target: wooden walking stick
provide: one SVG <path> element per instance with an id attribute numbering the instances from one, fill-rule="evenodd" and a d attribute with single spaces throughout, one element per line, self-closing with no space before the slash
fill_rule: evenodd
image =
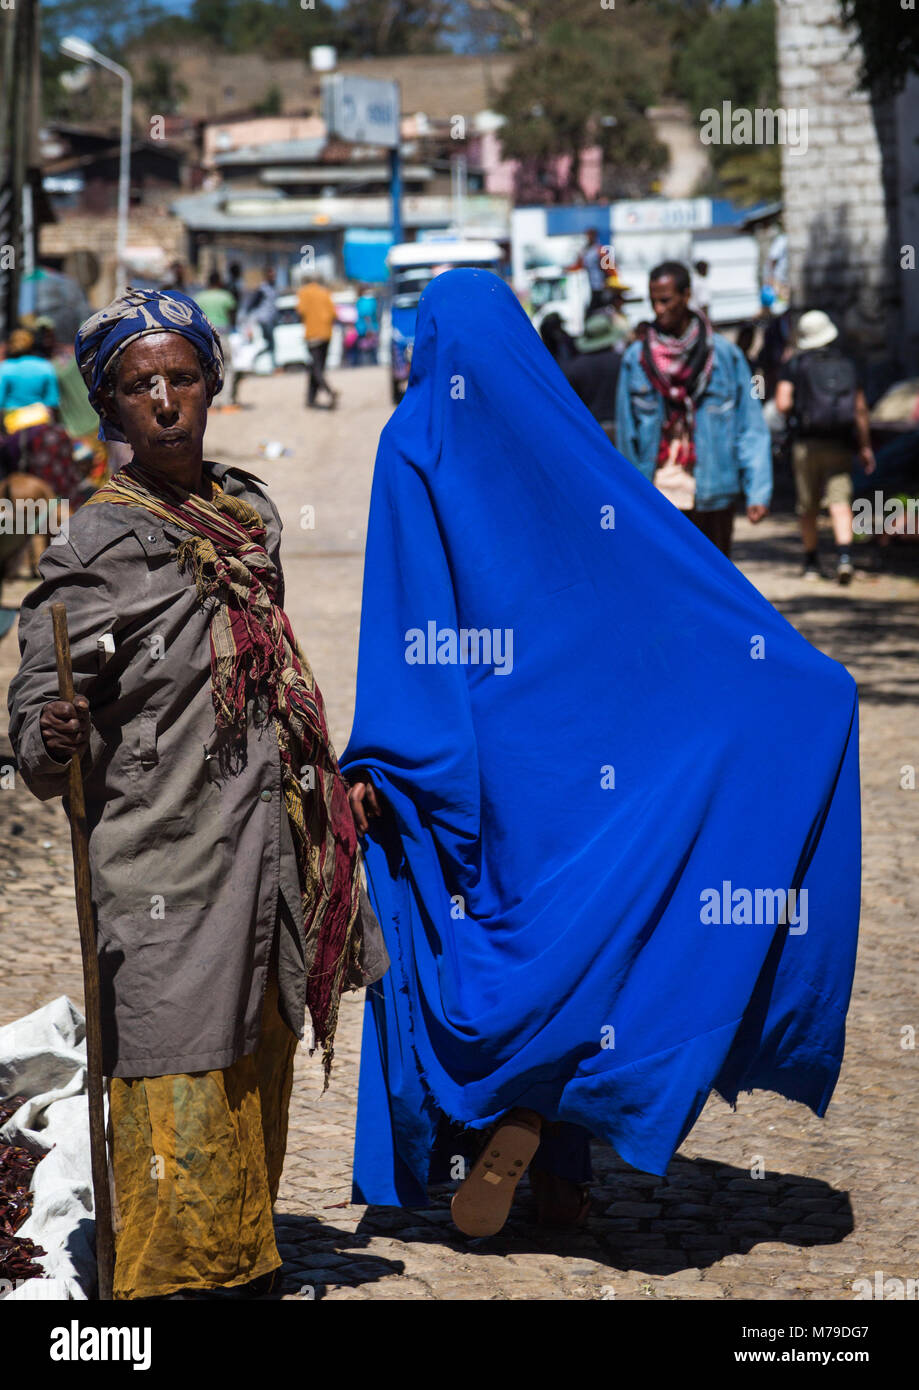
<path id="1" fill-rule="evenodd" d="M 99 969 L 91 894 L 88 837 L 80 756 L 73 755 L 69 765 L 69 807 L 77 910 L 83 967 L 87 1056 L 89 1124 L 95 1223 L 95 1236 L 99 1300 L 111 1301 L 113 1296 L 114 1241 L 105 1130 Z M 60 699 L 73 703 L 75 697 L 65 604 L 53 603 L 51 607 Z"/>

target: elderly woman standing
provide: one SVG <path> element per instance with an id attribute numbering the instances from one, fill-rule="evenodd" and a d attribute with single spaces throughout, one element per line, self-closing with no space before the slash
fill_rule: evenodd
<path id="1" fill-rule="evenodd" d="M 284 613 L 278 512 L 255 476 L 202 458 L 208 405 L 223 381 L 217 336 L 195 303 L 180 292 L 131 291 L 82 325 L 76 355 L 107 438 L 125 438 L 134 456 L 75 516 L 67 540 L 42 558 L 42 582 L 25 600 L 20 621 L 21 667 L 10 688 L 11 736 L 26 783 L 41 800 L 65 793 L 68 759 L 82 755 L 102 988 L 105 1070 L 110 1079 L 111 1152 L 116 1208 L 115 1298 L 251 1295 L 266 1287 L 280 1263 L 271 1220 L 285 1150 L 293 1055 L 308 1010 L 328 1075 L 341 990 L 380 977 L 387 960 L 361 882 L 356 834 L 317 687 Z M 58 699 L 49 605 L 66 604 L 77 695 L 73 705 Z"/>

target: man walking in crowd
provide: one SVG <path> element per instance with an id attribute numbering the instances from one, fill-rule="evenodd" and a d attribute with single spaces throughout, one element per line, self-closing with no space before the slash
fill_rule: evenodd
<path id="1" fill-rule="evenodd" d="M 784 364 L 793 351 L 790 345 L 791 331 L 790 312 L 785 301 L 778 299 L 770 286 L 764 286 L 761 293 L 763 333 L 761 346 L 755 362 L 756 370 L 764 377 L 764 398 L 767 402 L 774 397 L 777 382 L 782 373 Z"/>
<path id="2" fill-rule="evenodd" d="M 227 333 L 232 326 L 237 302 L 232 292 L 224 286 L 220 273 L 215 269 L 209 275 L 206 289 L 202 290 L 195 295 L 196 301 L 213 327 L 223 334 Z"/>
<path id="3" fill-rule="evenodd" d="M 711 288 L 709 278 L 709 263 L 704 260 L 699 260 L 693 264 L 692 287 L 692 305 L 706 317 L 710 317 L 711 307 Z"/>
<path id="4" fill-rule="evenodd" d="M 244 294 L 244 283 L 242 267 L 239 261 L 229 262 L 226 287 L 233 296 L 235 301 L 235 307 L 232 326 L 236 328 L 242 307 Z"/>
<path id="5" fill-rule="evenodd" d="M 563 370 L 578 357 L 578 351 L 575 340 L 568 332 L 559 313 L 554 311 L 545 315 L 540 325 L 539 332 L 544 345 Z"/>
<path id="6" fill-rule="evenodd" d="M 276 273 L 274 267 L 269 266 L 265 271 L 263 281 L 256 290 L 247 308 L 247 313 L 260 327 L 266 339 L 268 351 L 273 368 L 278 369 L 275 356 L 274 331 L 278 316 L 277 303 Z"/>
<path id="7" fill-rule="evenodd" d="M 186 282 L 186 268 L 181 260 L 176 259 L 169 264 L 167 277 L 163 285 L 163 290 L 175 290 L 184 291 Z"/>
<path id="8" fill-rule="evenodd" d="M 607 314 L 601 311 L 587 317 L 583 335 L 575 341 L 579 355 L 563 364 L 563 370 L 570 384 L 612 441 L 615 437 L 616 387 L 622 354 L 617 345 L 616 331 Z"/>
<path id="9" fill-rule="evenodd" d="M 875 460 L 871 444 L 868 404 L 853 361 L 835 346 L 839 331 L 824 311 L 812 310 L 803 313 L 797 326 L 794 355 L 785 363 L 776 387 L 776 408 L 790 419 L 796 502 L 805 554 L 803 576 L 812 580 L 821 577 L 818 554 L 818 513 L 824 496 L 828 504 L 837 552 L 836 576 L 840 584 L 847 585 L 854 575 L 850 552 L 853 538 L 851 468 L 854 441 L 865 473 L 874 472 Z"/>
<path id="10" fill-rule="evenodd" d="M 357 349 L 357 361 L 370 364 L 376 361 L 376 356 L 379 340 L 379 325 L 377 300 L 369 285 L 361 285 L 355 307 L 357 315 L 356 328 L 358 336 Z"/>
<path id="11" fill-rule="evenodd" d="M 348 795 L 327 731 L 322 697 L 284 611 L 279 514 L 260 481 L 244 470 L 203 460 L 207 407 L 222 382 L 220 343 L 197 305 L 183 294 L 131 290 L 85 323 L 77 336 L 76 355 L 106 436 L 127 439 L 134 456 L 72 519 L 68 540 L 42 557 L 42 583 L 23 601 L 19 629 L 22 663 L 10 687 L 10 737 L 25 784 L 42 800 L 66 794 L 70 759 L 82 759 L 101 982 L 103 1067 L 108 1083 L 116 1235 L 114 1298 L 256 1297 L 281 1265 L 271 1219 L 285 1152 L 294 1055 L 307 1009 L 328 1076 L 341 989 L 379 978 L 387 961 L 361 885 L 360 856 Z M 72 702 L 59 698 L 50 608 L 55 601 L 66 606 L 76 695 Z M 112 657 L 99 656 L 101 635 L 110 635 Z"/>
<path id="12" fill-rule="evenodd" d="M 329 396 L 329 408 L 334 408 L 338 399 L 338 394 L 325 377 L 325 365 L 336 315 L 335 303 L 330 293 L 317 277 L 312 277 L 299 290 L 297 301 L 298 312 L 303 324 L 305 337 L 310 356 L 309 374 L 306 405 L 315 408 L 319 391 L 323 391 Z"/>
<path id="13" fill-rule="evenodd" d="M 237 302 L 233 292 L 224 286 L 220 273 L 215 269 L 209 275 L 207 288 L 196 294 L 195 299 L 204 314 L 218 334 L 223 352 L 225 367 L 225 386 L 221 396 L 235 404 L 236 383 L 231 361 L 228 338 L 235 320 Z"/>
<path id="14" fill-rule="evenodd" d="M 589 315 L 608 302 L 607 272 L 609 267 L 603 262 L 609 258 L 605 254 L 610 249 L 600 244 L 598 231 L 594 226 L 586 231 L 586 245 L 581 254 L 580 261 L 587 274 L 590 291 L 590 298 L 587 311 Z"/>
<path id="15" fill-rule="evenodd" d="M 730 554 L 736 499 L 745 496 L 747 518 L 755 524 L 767 514 L 772 494 L 771 440 L 759 401 L 752 392 L 749 368 L 738 348 L 714 331 L 703 314 L 690 308 L 690 275 L 685 265 L 666 261 L 651 271 L 649 295 L 656 318 L 644 337 L 625 350 L 617 390 L 617 448 L 726 555 Z"/>

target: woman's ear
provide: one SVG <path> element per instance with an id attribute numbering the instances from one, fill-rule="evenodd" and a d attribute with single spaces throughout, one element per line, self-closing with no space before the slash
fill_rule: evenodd
<path id="1" fill-rule="evenodd" d="M 199 360 L 205 385 L 206 397 L 206 404 L 209 409 L 217 393 L 216 386 L 216 374 L 213 364 L 207 364 L 202 356 L 199 353 Z"/>
<path id="2" fill-rule="evenodd" d="M 104 389 L 99 394 L 99 413 L 106 422 L 120 429 L 120 421 L 113 397 L 109 389 Z"/>

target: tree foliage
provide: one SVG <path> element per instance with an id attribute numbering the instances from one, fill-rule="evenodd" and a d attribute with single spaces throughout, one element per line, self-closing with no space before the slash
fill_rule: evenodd
<path id="1" fill-rule="evenodd" d="M 778 98 L 778 84 L 774 2 L 770 0 L 756 0 L 736 8 L 711 10 L 698 18 L 678 55 L 675 72 L 675 83 L 695 114 L 708 107 L 717 107 L 725 99 L 737 107 L 753 108 L 773 105 Z"/>
<path id="2" fill-rule="evenodd" d="M 439 47 L 448 23 L 450 0 L 346 0 L 342 8 L 335 8 L 324 0 L 316 0 L 307 8 L 298 0 L 194 0 L 188 16 L 192 34 L 218 48 L 231 53 L 260 52 L 270 56 L 307 57 L 312 46 L 332 43 L 343 55 L 368 56 L 434 51 Z"/>
<path id="3" fill-rule="evenodd" d="M 373 56 L 421 53 L 437 51 L 442 48 L 449 23 L 452 0 L 347 0 L 341 11 L 341 37 L 338 45 L 345 51 L 360 56 Z"/>
<path id="4" fill-rule="evenodd" d="M 534 186 L 518 189 L 520 196 L 540 196 L 556 202 L 578 197 L 578 166 L 580 153 L 592 145 L 602 149 L 606 196 L 633 197 L 647 191 L 653 178 L 667 163 L 667 149 L 656 139 L 645 109 L 656 98 L 653 77 L 640 46 L 623 34 L 599 26 L 589 30 L 558 22 L 535 44 L 523 51 L 497 107 L 507 120 L 501 132 L 504 154 L 523 162 L 522 179 Z"/>
<path id="5" fill-rule="evenodd" d="M 310 9 L 304 9 L 297 0 L 194 0 L 188 15 L 189 36 L 229 53 L 259 52 L 272 57 L 307 57 L 311 46 L 339 42 L 342 26 L 340 17 L 326 0 L 314 0 Z"/>
<path id="6" fill-rule="evenodd" d="M 61 74 L 74 68 L 74 62 L 59 53 L 59 42 L 67 35 L 76 34 L 94 44 L 105 55 L 117 61 L 123 61 L 127 44 L 135 37 L 163 21 L 166 15 L 165 7 L 156 0 L 142 0 L 114 14 L 111 0 L 45 0 L 41 7 L 42 71 L 42 104 L 45 117 L 78 119 L 90 121 L 116 119 L 120 106 L 120 88 L 115 78 L 94 71 L 88 89 L 70 95 L 60 84 Z"/>
<path id="7" fill-rule="evenodd" d="M 152 55 L 145 60 L 143 77 L 135 83 L 135 91 L 137 98 L 144 102 L 150 112 L 166 115 L 175 113 L 187 94 L 186 86 L 176 79 L 173 65 L 160 55 Z"/>
<path id="8" fill-rule="evenodd" d="M 60 36 L 75 30 L 117 60 L 129 52 L 141 95 L 158 110 L 173 111 L 182 100 L 162 57 L 145 61 L 142 48 L 202 44 L 219 52 L 307 58 L 313 45 L 332 44 L 345 57 L 445 51 L 512 51 L 517 61 L 499 107 L 507 119 L 502 135 L 506 155 L 522 161 L 523 196 L 551 200 L 579 197 L 577 159 L 585 148 L 598 145 L 603 152 L 605 197 L 639 196 L 652 190 L 667 158 L 647 114 L 649 105 L 677 98 L 686 102 L 694 116 L 728 99 L 735 108 L 777 105 L 775 0 L 745 0 L 739 4 L 705 0 L 592 0 L 345 0 L 340 4 L 316 0 L 306 9 L 300 0 L 193 0 L 185 16 L 168 11 L 169 0 L 136 0 L 113 17 L 111 0 L 45 0 L 43 7 L 45 114 L 92 120 L 117 114 L 117 83 L 96 74 L 88 91 L 70 96 L 58 84 L 59 73 L 71 64 L 56 53 Z M 841 0 L 844 10 L 861 25 L 867 72 L 895 77 L 917 63 L 914 13 L 872 0 Z M 747 202 L 780 196 L 779 159 L 774 147 L 708 146 L 713 169 L 704 190 Z"/>
<path id="9" fill-rule="evenodd" d="M 840 0 L 843 17 L 856 27 L 863 53 L 860 76 L 863 87 L 889 96 L 901 90 L 910 73 L 919 73 L 919 12 L 890 0 L 886 4 L 875 0 Z"/>
<path id="10" fill-rule="evenodd" d="M 275 82 L 269 86 L 261 100 L 254 106 L 253 111 L 260 116 L 274 116 L 281 115 L 283 111 L 283 95 L 279 86 Z"/>
<path id="11" fill-rule="evenodd" d="M 706 7 L 706 12 L 698 14 L 676 61 L 673 75 L 675 86 L 698 121 L 702 111 L 712 107 L 720 111 L 725 100 L 735 109 L 775 108 L 778 102 L 778 68 L 775 26 L 775 6 L 773 0 L 753 0 L 738 7 Z M 741 146 L 726 143 L 708 146 L 713 171 L 702 192 L 725 195 L 742 204 L 781 199 L 781 174 L 779 150 L 774 146 Z"/>

